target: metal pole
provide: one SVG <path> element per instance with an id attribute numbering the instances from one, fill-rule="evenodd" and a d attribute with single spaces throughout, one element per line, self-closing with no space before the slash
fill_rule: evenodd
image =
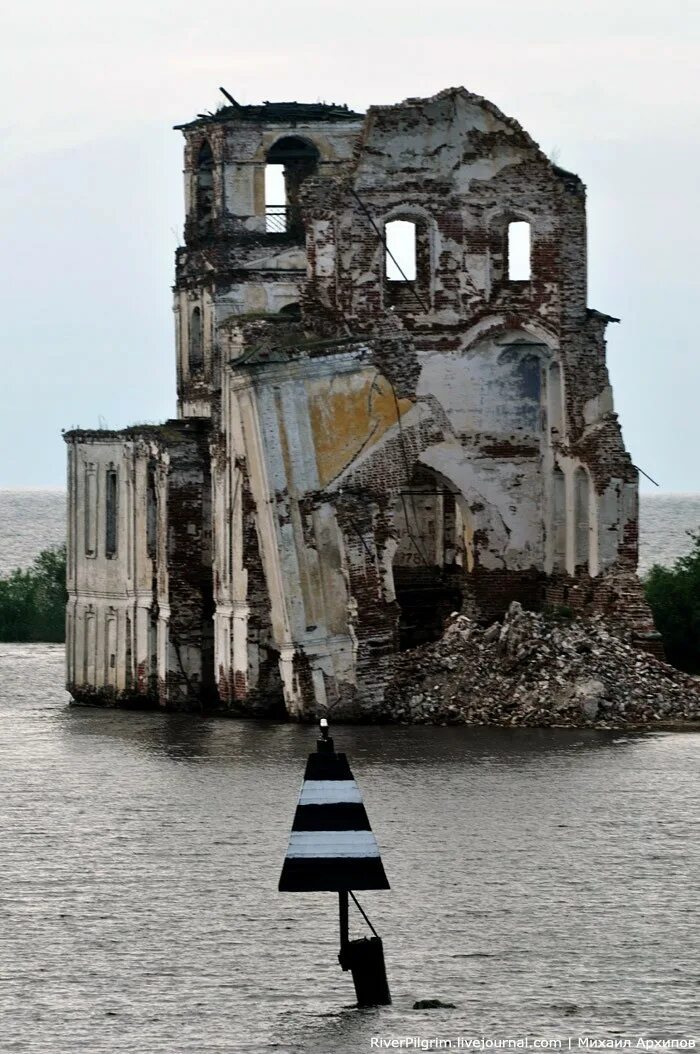
<path id="1" fill-rule="evenodd" d="M 349 943 L 349 896 L 348 891 L 339 891 L 338 895 L 339 899 L 340 946 L 341 957 L 346 950 Z"/>

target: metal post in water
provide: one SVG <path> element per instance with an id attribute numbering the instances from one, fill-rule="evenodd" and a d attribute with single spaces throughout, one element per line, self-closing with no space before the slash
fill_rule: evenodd
<path id="1" fill-rule="evenodd" d="M 339 891 L 338 895 L 339 899 L 339 918 L 340 940 L 340 957 L 345 952 L 349 943 L 349 895 L 348 891 Z"/>

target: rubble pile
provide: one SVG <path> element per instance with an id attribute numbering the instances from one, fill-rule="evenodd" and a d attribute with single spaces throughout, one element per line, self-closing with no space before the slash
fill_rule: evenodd
<path id="1" fill-rule="evenodd" d="M 485 628 L 465 615 L 455 615 L 441 640 L 401 654 L 385 697 L 386 719 L 414 723 L 519 726 L 564 726 L 625 727 L 659 721 L 700 720 L 700 682 L 647 654 L 611 631 L 602 617 L 566 621 L 525 610 L 514 601 L 502 621 Z"/>

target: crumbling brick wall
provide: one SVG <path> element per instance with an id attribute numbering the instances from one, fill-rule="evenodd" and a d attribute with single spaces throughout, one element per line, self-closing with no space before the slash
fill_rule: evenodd
<path id="1" fill-rule="evenodd" d="M 167 515 L 161 555 L 162 572 L 159 576 L 159 601 L 168 610 L 167 631 L 167 668 L 159 685 L 160 703 L 170 709 L 210 706 L 215 698 L 213 655 L 213 594 L 211 538 L 211 479 L 209 453 L 209 422 L 190 420 L 171 433 L 166 446 L 168 466 L 167 475 Z"/>
<path id="2" fill-rule="evenodd" d="M 157 467 L 161 531 L 153 588 L 144 582 L 128 623 L 129 644 L 113 653 L 120 680 L 153 687 L 151 656 L 157 655 L 160 702 L 170 706 L 213 705 L 227 712 L 279 713 L 280 694 L 289 715 L 302 719 L 318 711 L 365 719 L 379 706 L 395 655 L 425 632 L 438 633 L 443 614 L 454 604 L 486 621 L 501 616 L 510 602 L 604 612 L 653 649 L 653 627 L 635 575 L 638 531 L 637 472 L 624 446 L 605 363 L 605 328 L 613 319 L 587 307 L 585 188 L 579 177 L 554 165 L 521 126 L 485 99 L 460 88 L 358 114 L 333 104 L 233 104 L 181 127 L 185 137 L 185 243 L 176 256 L 175 304 L 178 411 L 182 420 L 141 438 Z M 271 230 L 264 190 L 266 164 L 286 152 L 291 157 L 283 229 Z M 393 278 L 386 240 L 394 221 L 408 223 L 413 236 L 416 276 Z M 74 582 L 69 621 L 73 640 L 86 639 L 96 628 Z M 525 224 L 531 237 L 527 275 L 515 274 L 511 238 L 513 223 Z M 139 545 L 145 537 L 143 468 L 132 517 Z M 109 672 L 99 679 L 93 664 L 82 676 L 87 685 L 109 684 Z M 115 609 L 106 613 L 110 634 L 121 616 Z M 118 447 L 130 438 L 120 432 L 108 439 Z M 83 501 L 77 483 L 71 501 Z"/>
<path id="3" fill-rule="evenodd" d="M 336 358 L 339 382 L 349 354 L 391 392 L 394 408 L 390 426 L 368 415 L 365 445 L 334 479 L 312 493 L 319 506 L 330 500 L 337 516 L 349 591 L 347 631 L 353 647 L 353 666 L 346 683 L 351 695 L 370 701 L 382 693 L 382 656 L 400 647 L 400 612 L 395 590 L 399 575 L 391 566 L 392 513 L 418 467 L 431 471 L 459 512 L 460 527 L 469 538 L 452 546 L 451 563 L 415 568 L 416 591 L 423 580 L 428 598 L 437 581 L 461 581 L 462 602 L 486 620 L 501 616 L 513 599 L 535 608 L 554 603 L 566 591 L 597 598 L 581 604 L 581 610 L 612 608 L 640 633 L 652 631 L 644 604 L 631 588 L 611 589 L 609 571 L 635 567 L 637 474 L 625 449 L 611 399 L 603 335 L 609 318 L 587 308 L 585 189 L 580 179 L 552 164 L 519 125 L 480 97 L 458 89 L 391 107 L 370 108 L 349 167 L 308 179 L 300 192 L 307 235 L 308 279 L 302 293 L 303 342 L 261 322 L 254 334 L 238 326 L 244 363 L 248 347 L 272 362 L 290 359 L 288 374 L 280 367 L 270 385 L 299 376 L 296 399 L 308 400 L 308 414 L 314 416 L 313 360 L 321 373 Z M 413 281 L 394 283 L 387 278 L 384 230 L 396 218 L 415 223 L 417 273 Z M 530 278 L 517 281 L 508 274 L 508 227 L 512 221 L 528 222 L 532 237 Z M 294 644 L 314 671 L 313 651 L 301 628 Z M 293 521 L 294 489 L 287 487 L 283 531 Z M 317 437 L 314 451 L 321 475 L 329 444 Z M 247 365 L 231 364 L 237 385 L 245 384 Z M 283 433 L 298 426 L 279 411 L 277 428 Z M 265 452 L 268 473 L 278 472 L 272 445 Z M 263 380 L 249 379 L 261 409 Z M 283 475 L 288 484 L 295 468 L 285 465 Z M 309 675 L 301 694 L 313 692 Z M 338 431 L 338 448 L 344 444 L 342 422 Z"/>
<path id="4" fill-rule="evenodd" d="M 116 432 L 75 430 L 64 435 L 70 449 L 69 502 L 69 598 L 67 628 L 68 689 L 76 701 L 112 705 L 200 708 L 211 703 L 213 694 L 210 469 L 207 420 L 171 421 L 161 426 L 140 426 Z M 106 510 L 103 480 L 107 471 L 117 475 L 116 528 L 111 550 L 106 549 Z M 95 489 L 89 494 L 85 492 L 84 479 L 95 477 Z"/>

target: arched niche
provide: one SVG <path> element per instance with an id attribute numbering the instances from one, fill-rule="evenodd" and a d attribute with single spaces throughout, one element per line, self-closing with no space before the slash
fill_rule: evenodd
<path id="1" fill-rule="evenodd" d="M 591 487 L 589 475 L 583 467 L 579 467 L 575 470 L 573 479 L 574 501 L 574 559 L 575 567 L 588 570 L 590 554 L 590 493 Z"/>
<path id="2" fill-rule="evenodd" d="M 543 375 L 551 357 L 551 351 L 546 342 L 523 331 L 486 334 L 460 352 L 435 352 L 426 359 L 418 384 L 418 395 L 436 398 L 446 414 L 454 433 L 461 436 L 490 435 L 533 446 L 542 439 L 545 402 Z"/>
<path id="3" fill-rule="evenodd" d="M 559 466 L 555 464 L 552 471 L 551 518 L 551 529 L 552 533 L 551 546 L 552 568 L 556 571 L 562 572 L 566 570 L 567 504 L 566 497 L 566 476 Z"/>
<path id="4" fill-rule="evenodd" d="M 189 374 L 195 374 L 200 373 L 203 369 L 204 361 L 202 314 L 199 306 L 195 306 L 191 311 L 189 323 L 188 360 Z"/>
<path id="5" fill-rule="evenodd" d="M 214 158 L 211 146 L 205 138 L 200 145 L 197 154 L 195 174 L 195 218 L 198 234 L 202 237 L 206 237 L 212 233 L 214 209 Z"/>

